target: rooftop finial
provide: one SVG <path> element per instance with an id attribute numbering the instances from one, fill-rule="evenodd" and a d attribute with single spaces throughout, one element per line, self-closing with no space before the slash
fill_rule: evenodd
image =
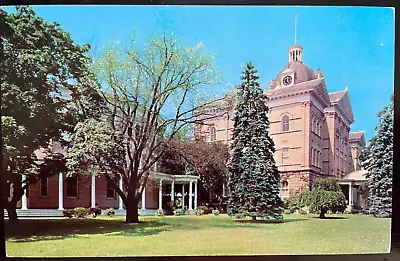
<path id="1" fill-rule="evenodd" d="M 296 40 L 297 26 L 297 11 L 295 14 L 295 18 L 294 33 L 294 44 L 296 44 Z"/>

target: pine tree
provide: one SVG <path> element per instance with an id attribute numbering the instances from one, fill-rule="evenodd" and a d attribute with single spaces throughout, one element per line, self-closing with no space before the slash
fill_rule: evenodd
<path id="1" fill-rule="evenodd" d="M 364 158 L 363 165 L 369 172 L 369 213 L 377 217 L 391 217 L 392 211 L 392 188 L 393 166 L 393 133 L 394 111 L 394 98 L 392 94 L 391 103 L 387 106 L 378 114 L 379 118 L 379 122 L 376 128 L 376 134 L 370 141 L 364 153 Z"/>
<path id="2" fill-rule="evenodd" d="M 268 109 L 263 91 L 258 82 L 259 77 L 256 75 L 257 71 L 251 63 L 247 63 L 242 78 L 242 82 L 237 91 L 237 103 L 235 109 L 233 137 L 234 141 L 232 145 L 233 152 L 231 162 L 229 168 L 230 173 L 229 182 L 230 195 L 228 203 L 228 214 L 233 216 L 240 217 L 251 216 L 254 221 L 258 217 L 267 217 L 271 216 L 277 219 L 282 219 L 282 210 L 283 203 L 279 196 L 279 181 L 280 177 L 273 157 L 275 150 L 274 144 L 268 133 L 269 128 Z"/>

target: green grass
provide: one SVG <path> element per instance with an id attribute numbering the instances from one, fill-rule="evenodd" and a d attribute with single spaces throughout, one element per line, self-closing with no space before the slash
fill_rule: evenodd
<path id="1" fill-rule="evenodd" d="M 6 221 L 6 246 L 8 256 L 17 257 L 112 256 L 154 256 L 177 255 L 258 255 L 325 254 L 370 253 L 385 253 L 389 251 L 390 241 L 390 219 L 379 219 L 361 215 L 330 215 L 333 219 L 320 220 L 311 215 L 292 215 L 286 215 L 283 223 L 273 221 L 253 223 L 248 220 L 236 221 L 232 218 L 225 215 L 147 217 L 141 217 L 143 223 L 137 224 L 127 224 L 123 222 L 123 217 L 86 219 L 21 220 L 20 226 L 11 228 Z"/>

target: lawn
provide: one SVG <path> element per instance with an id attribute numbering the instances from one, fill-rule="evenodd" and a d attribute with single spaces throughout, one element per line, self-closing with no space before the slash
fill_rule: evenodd
<path id="1" fill-rule="evenodd" d="M 18 228 L 10 228 L 6 220 L 6 246 L 8 256 L 13 257 L 114 256 L 154 256 L 177 255 L 252 255 L 331 254 L 366 253 L 388 253 L 390 244 L 390 219 L 379 219 L 361 215 L 330 215 L 333 219 L 319 220 L 313 215 L 300 215 L 293 214 L 286 215 L 283 223 L 267 222 L 252 223 L 248 220 L 236 221 L 232 218 L 225 215 L 146 217 L 141 217 L 143 223 L 137 224 L 125 224 L 122 217 L 107 218 L 109 217 L 78 219 L 22 220 Z"/>

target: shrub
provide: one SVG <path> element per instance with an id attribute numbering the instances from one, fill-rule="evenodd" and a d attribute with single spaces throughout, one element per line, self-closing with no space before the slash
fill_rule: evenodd
<path id="1" fill-rule="evenodd" d="M 334 213 L 330 210 L 329 210 L 325 213 L 328 214 L 332 214 Z"/>
<path id="2" fill-rule="evenodd" d="M 351 214 L 351 210 L 346 209 L 346 210 L 343 211 L 344 214 Z"/>
<path id="3" fill-rule="evenodd" d="M 220 211 L 216 209 L 217 210 L 212 210 L 212 214 L 217 215 L 221 214 L 220 213 Z"/>
<path id="4" fill-rule="evenodd" d="M 303 209 L 299 209 L 301 210 L 298 210 L 298 213 L 302 215 L 306 215 L 307 213 L 307 211 Z"/>
<path id="5" fill-rule="evenodd" d="M 196 210 L 196 215 L 203 215 L 204 213 L 204 209 L 198 207 Z"/>
<path id="6" fill-rule="evenodd" d="M 202 209 L 203 210 L 203 214 L 208 214 L 212 213 L 212 209 L 208 207 L 203 205 L 204 206 L 199 206 L 198 209 Z"/>
<path id="7" fill-rule="evenodd" d="M 286 209 L 286 211 L 285 209 L 283 213 L 286 214 L 291 214 L 292 212 L 288 209 Z"/>
<path id="8" fill-rule="evenodd" d="M 74 212 L 77 218 L 85 218 L 86 215 L 88 215 L 88 210 L 86 208 L 82 207 L 76 207 L 74 210 Z"/>
<path id="9" fill-rule="evenodd" d="M 88 214 L 92 214 L 93 218 L 98 217 L 96 216 L 101 215 L 101 209 L 98 207 L 94 207 L 96 208 L 90 208 L 88 212 L 90 213 Z"/>
<path id="10" fill-rule="evenodd" d="M 115 211 L 114 208 L 110 208 L 105 210 L 105 214 L 110 217 L 113 217 L 115 215 Z"/>
<path id="11" fill-rule="evenodd" d="M 312 213 L 319 213 L 319 218 L 325 218 L 325 214 L 329 210 L 333 212 L 338 211 L 343 211 L 346 207 L 345 197 L 339 185 L 336 180 L 332 179 L 323 178 L 319 178 L 313 181 L 312 190 L 308 191 L 303 191 L 300 195 L 301 199 L 301 203 L 309 207 Z"/>
<path id="12" fill-rule="evenodd" d="M 157 209 L 155 213 L 156 216 L 164 216 L 164 211 L 161 209 Z"/>
<path id="13" fill-rule="evenodd" d="M 178 216 L 185 215 L 185 210 L 181 208 L 177 208 L 179 209 L 176 209 L 173 211 L 175 216 Z"/>
<path id="14" fill-rule="evenodd" d="M 67 209 L 63 210 L 63 216 L 66 217 L 71 218 L 75 215 L 75 211 L 72 209 Z"/>

